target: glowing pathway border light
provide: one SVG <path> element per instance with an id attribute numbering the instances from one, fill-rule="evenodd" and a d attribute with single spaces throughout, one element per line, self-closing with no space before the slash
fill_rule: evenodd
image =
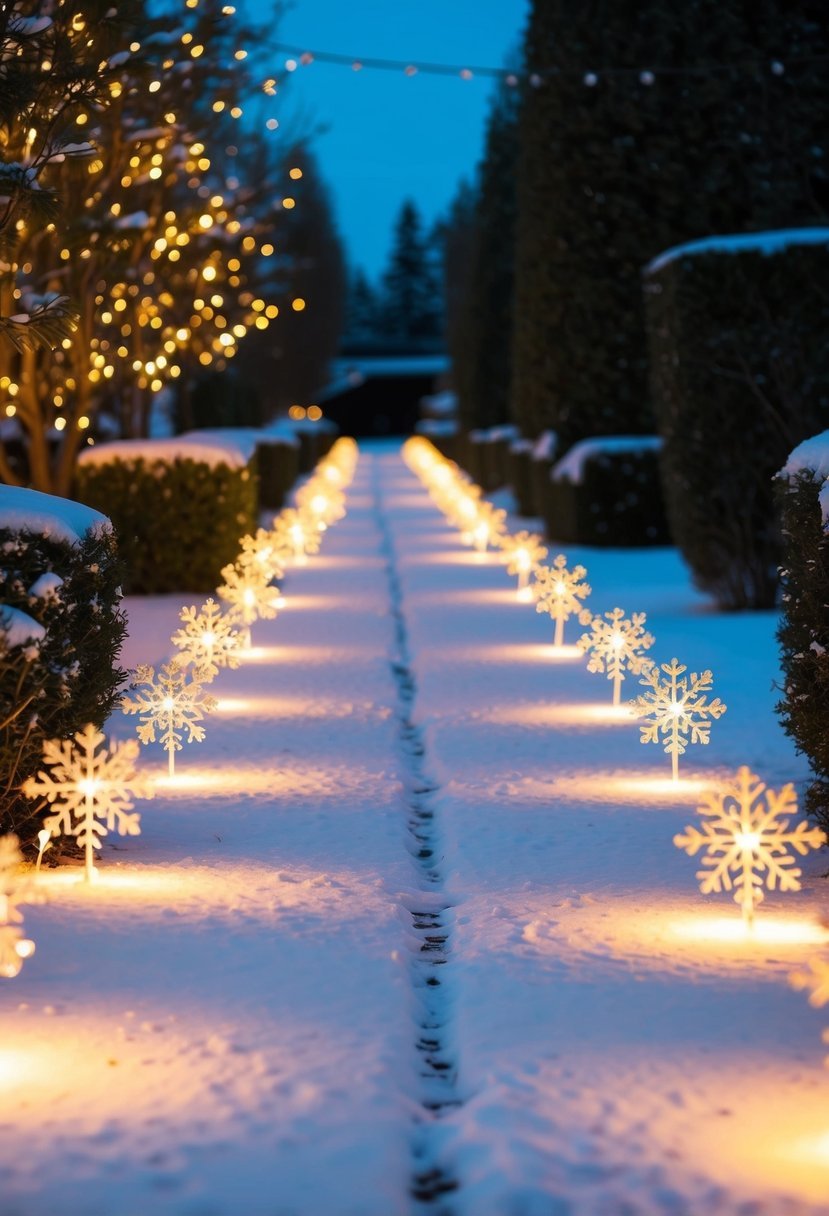
<path id="1" fill-rule="evenodd" d="M 704 818 L 700 827 L 689 826 L 674 837 L 674 844 L 692 856 L 701 855 L 701 868 L 696 874 L 703 894 L 734 890 L 734 899 L 741 907 L 746 925 L 752 925 L 755 910 L 765 897 L 765 890 L 800 891 L 801 869 L 796 866 L 792 850 L 803 856 L 826 842 L 825 833 L 803 821 L 790 828 L 790 816 L 798 811 L 795 788 L 788 783 L 778 792 L 771 790 L 746 766 L 741 766 L 734 781 L 724 782 L 718 789 L 705 794 L 697 812 Z"/>
<path id="2" fill-rule="evenodd" d="M 645 630 L 646 613 L 635 613 L 629 618 L 625 618 L 623 609 L 617 607 L 610 612 L 592 617 L 586 611 L 581 618 L 583 624 L 589 624 L 591 632 L 583 634 L 578 643 L 579 647 L 590 654 L 587 667 L 590 672 L 607 674 L 607 678 L 613 681 L 613 706 L 620 705 L 621 685 L 627 672 L 639 675 L 650 662 L 641 652 L 654 645 L 655 638 Z"/>
<path id="3" fill-rule="evenodd" d="M 217 589 L 218 596 L 230 605 L 229 612 L 231 619 L 249 628 L 257 619 L 273 619 L 277 616 L 280 599 L 279 589 L 273 586 L 260 569 L 249 563 L 236 562 L 223 568 L 221 574 L 225 581 Z"/>
<path id="4" fill-rule="evenodd" d="M 120 704 L 124 713 L 140 715 L 137 731 L 140 741 L 144 744 L 156 742 L 156 731 L 168 755 L 169 775 L 173 777 L 175 752 L 182 749 L 182 739 L 186 731 L 188 743 L 204 741 L 204 727 L 200 725 L 205 715 L 216 707 L 217 701 L 212 695 L 204 693 L 202 686 L 210 681 L 207 675 L 201 668 L 188 669 L 177 657 L 162 667 L 157 676 L 152 666 L 144 665 L 137 667 L 130 687 L 136 691 L 136 697 L 124 696 Z"/>
<path id="5" fill-rule="evenodd" d="M 292 508 L 285 508 L 274 518 L 272 530 L 280 550 L 290 552 L 296 564 L 305 564 L 307 554 L 314 554 L 319 551 L 320 543 L 319 531 L 314 521 L 306 512 Z"/>
<path id="6" fill-rule="evenodd" d="M 790 977 L 790 984 L 796 990 L 809 992 L 809 1003 L 815 1008 L 820 1008 L 829 1004 L 829 960 L 821 959 L 816 959 L 809 962 L 806 969 L 794 972 Z M 823 1041 L 829 1046 L 829 1027 L 823 1033 Z M 829 1054 L 824 1061 L 829 1068 Z"/>
<path id="7" fill-rule="evenodd" d="M 591 594 L 591 587 L 585 580 L 588 571 L 581 565 L 575 565 L 572 570 L 568 570 L 566 556 L 560 553 L 554 560 L 552 566 L 539 566 L 534 573 L 534 580 L 531 586 L 537 612 L 547 612 L 556 623 L 554 646 L 562 647 L 564 625 L 570 616 L 581 611 L 581 602 Z"/>
<path id="8" fill-rule="evenodd" d="M 225 613 L 211 596 L 198 610 L 195 606 L 184 606 L 179 614 L 184 626 L 172 635 L 172 644 L 178 648 L 182 659 L 198 667 L 212 679 L 222 667 L 237 668 L 240 663 L 240 653 L 244 639 L 233 618 L 229 613 Z"/>
<path id="9" fill-rule="evenodd" d="M 504 509 L 496 508 L 489 502 L 482 500 L 477 504 L 476 515 L 469 534 L 471 541 L 478 553 L 483 554 L 490 545 L 498 547 L 501 537 L 506 533 L 506 513 Z"/>
<path id="10" fill-rule="evenodd" d="M 18 905 L 30 901 L 33 889 L 32 883 L 21 870 L 22 857 L 17 836 L 11 834 L 0 838 L 0 977 L 13 978 L 19 973 L 25 960 L 35 952 L 35 942 L 23 936 L 24 917 Z"/>
<path id="11" fill-rule="evenodd" d="M 520 599 L 533 599 L 529 586 L 529 580 L 533 570 L 542 563 L 548 552 L 542 541 L 541 536 L 527 531 L 519 531 L 518 533 L 503 536 L 498 543 L 505 555 L 507 573 L 518 577 L 518 594 Z"/>
<path id="12" fill-rule="evenodd" d="M 684 677 L 687 667 L 674 658 L 667 664 L 649 664 L 641 675 L 640 682 L 651 690 L 640 695 L 629 704 L 638 717 L 649 720 L 640 725 L 640 742 L 644 744 L 664 742 L 664 751 L 672 756 L 672 779 L 678 782 L 678 759 L 687 749 L 688 743 L 708 745 L 710 738 L 711 720 L 719 718 L 727 709 L 718 697 L 708 703 L 707 694 L 713 686 L 713 676 L 710 670 Z"/>
<path id="13" fill-rule="evenodd" d="M 249 566 L 258 571 L 263 579 L 268 582 L 283 577 L 285 552 L 280 550 L 277 540 L 272 531 L 260 527 L 255 534 L 242 537 L 240 554 L 237 560 L 236 566 Z"/>
<path id="14" fill-rule="evenodd" d="M 23 792 L 28 798 L 43 796 L 56 812 L 44 819 L 44 828 L 53 835 L 73 836 L 85 850 L 85 879 L 90 882 L 95 874 L 94 853 L 100 849 L 102 837 L 114 831 L 121 835 L 140 835 L 140 814 L 132 811 L 134 797 L 151 798 L 152 786 L 136 775 L 135 761 L 139 753 L 138 743 L 134 740 L 113 743 L 107 748 L 105 734 L 89 723 L 70 740 L 45 740 L 43 750 L 44 769 L 23 784 Z"/>

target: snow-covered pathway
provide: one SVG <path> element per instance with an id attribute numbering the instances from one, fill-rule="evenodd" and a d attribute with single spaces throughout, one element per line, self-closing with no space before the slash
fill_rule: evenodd
<path id="1" fill-rule="evenodd" d="M 254 627 L 255 654 L 238 671 L 220 673 L 205 743 L 179 754 L 176 781 L 143 807 L 144 835 L 107 851 L 93 891 L 55 875 L 53 901 L 26 916 L 39 950 L 17 979 L 0 987 L 0 1216 L 409 1216 L 415 1190 L 436 1216 L 808 1216 L 829 1213 L 829 1082 L 821 1069 L 820 1017 L 785 980 L 814 945 L 723 939 L 740 914 L 729 901 L 702 901 L 694 882 L 695 863 L 673 847 L 671 836 L 693 816 L 697 788 L 665 789 L 666 756 L 639 745 L 636 728 L 602 714 L 611 688 L 576 658 L 555 661 L 549 621 L 518 601 L 503 567 L 463 549 L 395 450 L 363 452 L 343 519 L 326 538 L 322 553 L 289 575 L 285 612 Z M 774 719 L 776 656 L 773 616 L 711 614 L 671 551 L 569 553 L 589 566 L 593 609 L 647 610 L 658 656 L 712 669 L 729 712 L 683 769 L 690 779 L 748 762 L 772 784 L 806 776 Z M 181 599 L 131 600 L 128 665 L 165 658 Z M 811 859 L 803 895 L 763 906 L 764 920 L 813 929 L 824 895 L 824 858 Z M 118 716 L 111 731 L 128 737 L 133 721 Z M 143 764 L 164 773 L 162 755 L 147 753 Z"/>
<path id="2" fill-rule="evenodd" d="M 220 707 L 209 720 L 205 743 L 180 752 L 173 786 L 143 805 L 144 835 L 105 852 L 98 883 L 92 891 L 56 876 L 51 904 L 31 910 L 27 923 L 38 940 L 37 962 L 0 990 L 0 1213 L 8 1216 L 145 1216 L 150 1212 L 210 1216 L 344 1214 L 388 1216 L 408 1210 L 412 1020 L 397 894 L 413 882 L 402 823 L 387 577 L 374 508 L 370 461 L 362 461 L 348 496 L 348 515 L 326 538 L 324 552 L 288 576 L 288 605 L 278 620 L 254 627 L 254 659 L 216 679 Z M 131 633 L 126 663 L 164 659 L 182 599 L 130 600 Z M 134 724 L 118 715 L 111 732 L 128 737 Z M 163 756 L 147 752 L 143 763 L 163 774 Z"/>

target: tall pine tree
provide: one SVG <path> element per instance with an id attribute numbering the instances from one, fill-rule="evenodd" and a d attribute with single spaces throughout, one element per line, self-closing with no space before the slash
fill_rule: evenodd
<path id="1" fill-rule="evenodd" d="M 387 340 L 409 347 L 418 347 L 436 343 L 440 336 L 440 295 L 429 241 L 425 237 L 419 212 L 412 200 L 406 200 L 402 205 L 395 227 L 392 248 L 388 266 L 383 277 L 383 297 L 381 313 L 381 328 Z"/>

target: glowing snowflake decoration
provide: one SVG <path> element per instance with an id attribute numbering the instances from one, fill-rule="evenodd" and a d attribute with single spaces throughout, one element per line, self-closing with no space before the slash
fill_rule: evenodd
<path id="1" fill-rule="evenodd" d="M 296 494 L 297 504 L 315 523 L 318 530 L 322 531 L 345 515 L 345 498 L 342 492 L 328 484 L 320 476 L 315 476 L 304 485 Z"/>
<path id="2" fill-rule="evenodd" d="M 27 797 L 43 796 L 56 812 L 44 819 L 44 829 L 53 835 L 73 836 L 85 850 L 85 875 L 88 882 L 94 876 L 94 851 L 100 850 L 102 837 L 113 831 L 121 835 L 140 835 L 140 814 L 132 811 L 134 797 L 152 797 L 152 788 L 136 775 L 135 762 L 140 750 L 136 741 L 114 742 L 107 748 L 104 734 L 89 723 L 70 740 L 46 740 L 43 750 L 44 769 L 24 783 L 23 790 Z"/>
<path id="3" fill-rule="evenodd" d="M 518 593 L 522 598 L 528 591 L 529 578 L 533 571 L 542 563 L 548 552 L 542 541 L 541 536 L 527 531 L 522 531 L 501 537 L 499 543 L 505 555 L 507 573 L 518 577 Z"/>
<path id="4" fill-rule="evenodd" d="M 237 668 L 240 662 L 239 653 L 243 643 L 243 637 L 230 614 L 225 614 L 213 598 L 209 598 L 199 610 L 194 606 L 183 607 L 179 615 L 184 627 L 172 635 L 172 642 L 179 650 L 181 659 L 200 668 L 212 679 L 222 667 Z"/>
<path id="5" fill-rule="evenodd" d="M 815 1008 L 821 1008 L 829 1003 L 829 960 L 811 960 L 806 970 L 797 971 L 790 976 L 790 982 L 792 987 L 799 991 L 809 991 L 809 1003 Z M 829 1028 L 823 1032 L 823 1041 L 829 1045 Z M 825 1062 L 829 1068 L 829 1055 Z"/>
<path id="6" fill-rule="evenodd" d="M 137 730 L 140 741 L 145 745 L 156 741 L 156 733 L 168 754 L 169 774 L 174 775 L 174 753 L 182 749 L 184 734 L 188 743 L 201 742 L 204 737 L 203 716 L 217 706 L 216 698 L 203 692 L 203 685 L 209 682 L 209 675 L 202 668 L 194 668 L 188 680 L 188 667 L 177 657 L 162 667 L 157 676 L 152 666 L 143 665 L 136 668 L 131 686 L 137 692 L 135 697 L 124 696 L 120 705 L 125 713 L 140 715 Z"/>
<path id="7" fill-rule="evenodd" d="M 31 902 L 33 885 L 21 871 L 22 856 L 20 852 L 18 838 L 14 835 L 0 837 L 0 977 L 12 978 L 19 974 L 25 959 L 31 956 L 35 950 L 34 942 L 24 937 L 22 926 L 24 919 L 19 907 L 20 903 Z"/>
<path id="8" fill-rule="evenodd" d="M 798 811 L 794 787 L 788 783 L 777 793 L 770 789 L 746 766 L 741 766 L 734 781 L 724 783 L 722 789 L 705 794 L 697 812 L 703 817 L 701 828 L 690 826 L 674 837 L 674 844 L 692 856 L 701 853 L 701 868 L 697 874 L 702 894 L 734 890 L 734 901 L 741 906 L 746 923 L 752 923 L 756 906 L 764 899 L 765 890 L 796 891 L 800 889 L 801 870 L 796 865 L 791 849 L 802 856 L 826 842 L 825 833 L 803 821 L 790 828 L 790 816 Z"/>
<path id="9" fill-rule="evenodd" d="M 556 623 L 554 645 L 562 646 L 564 625 L 571 615 L 581 611 L 581 601 L 591 594 L 591 587 L 584 581 L 587 573 L 585 567 L 576 564 L 571 571 L 567 569 L 567 559 L 562 553 L 554 559 L 552 567 L 542 566 L 535 571 L 532 587 L 537 612 L 547 612 Z"/>
<path id="10" fill-rule="evenodd" d="M 728 708 L 717 698 L 708 703 L 707 694 L 712 688 L 713 676 L 710 670 L 683 678 L 687 668 L 675 658 L 668 664 L 646 666 L 639 683 L 649 686 L 650 691 L 639 695 L 630 705 L 638 717 L 650 720 L 640 726 L 640 743 L 664 743 L 664 751 L 671 755 L 673 780 L 678 780 L 678 759 L 687 749 L 688 743 L 709 744 L 711 720 L 719 718 Z"/>
<path id="11" fill-rule="evenodd" d="M 279 551 L 291 556 L 296 564 L 304 563 L 307 554 L 316 554 L 320 549 L 320 534 L 315 521 L 307 512 L 293 508 L 285 508 L 274 518 L 272 531 Z"/>
<path id="12" fill-rule="evenodd" d="M 280 549 L 272 531 L 261 528 L 253 535 L 247 535 L 241 538 L 241 549 L 236 565 L 247 566 L 259 571 L 263 579 L 269 582 L 282 577 L 284 571 L 285 551 Z"/>
<path id="13" fill-rule="evenodd" d="M 589 624 L 591 631 L 580 638 L 578 644 L 581 649 L 589 652 L 588 671 L 596 673 L 606 673 L 608 679 L 613 680 L 613 704 L 618 706 L 620 702 L 621 685 L 627 672 L 639 675 L 650 661 L 642 653 L 654 644 L 655 638 L 644 629 L 646 614 L 636 612 L 629 618 L 625 618 L 622 608 L 615 608 L 610 612 L 592 617 L 586 612 L 582 623 Z"/>
<path id="14" fill-rule="evenodd" d="M 506 511 L 486 501 L 479 501 L 475 519 L 467 534 L 470 542 L 480 554 L 485 552 L 490 545 L 498 547 L 501 537 L 506 533 Z"/>
<path id="15" fill-rule="evenodd" d="M 229 612 L 231 619 L 248 627 L 258 619 L 272 619 L 276 617 L 281 600 L 280 590 L 271 584 L 260 569 L 248 563 L 237 563 L 222 568 L 221 575 L 225 582 L 218 587 L 217 592 L 220 598 L 230 605 Z"/>

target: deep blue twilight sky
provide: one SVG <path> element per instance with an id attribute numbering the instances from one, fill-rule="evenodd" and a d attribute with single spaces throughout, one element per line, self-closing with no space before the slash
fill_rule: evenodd
<path id="1" fill-rule="evenodd" d="M 493 84 L 491 79 L 464 80 L 423 75 L 412 77 L 371 69 L 354 72 L 349 68 L 315 62 L 294 72 L 276 112 L 284 129 L 291 130 L 293 114 L 300 113 L 306 128 L 310 123 L 328 128 L 312 142 L 329 187 L 351 266 L 362 266 L 372 278 L 383 270 L 389 248 L 393 222 L 403 198 L 413 197 L 428 225 L 447 208 L 461 176 L 470 176 L 482 152 L 483 129 Z M 528 0 L 294 0 L 275 32 L 280 41 L 351 55 L 501 67 L 509 50 L 519 45 L 528 9 Z M 274 12 L 271 0 L 247 0 L 245 8 L 259 21 Z M 281 55 L 274 67 L 281 69 L 287 56 Z"/>

